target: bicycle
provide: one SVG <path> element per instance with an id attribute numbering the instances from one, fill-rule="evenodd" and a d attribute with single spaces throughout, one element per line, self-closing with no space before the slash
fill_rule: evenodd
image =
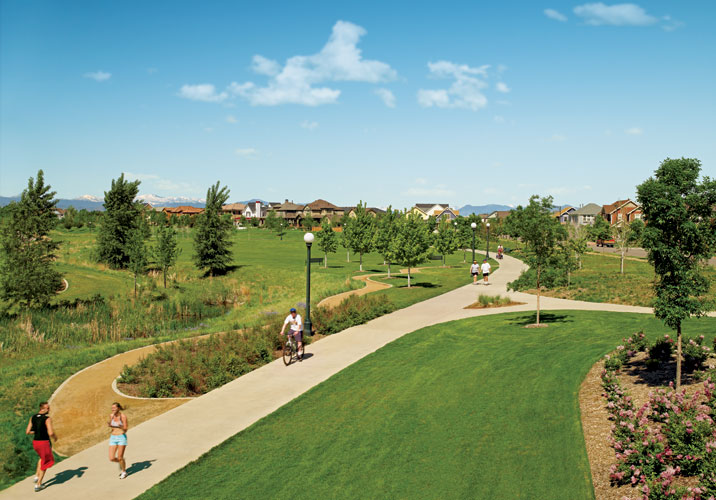
<path id="1" fill-rule="evenodd" d="M 303 358 L 305 349 L 303 342 L 299 351 L 294 335 L 289 332 L 287 334 L 287 338 L 284 344 L 283 351 L 283 361 L 286 366 L 290 365 L 293 361 L 295 357 L 295 359 Z"/>

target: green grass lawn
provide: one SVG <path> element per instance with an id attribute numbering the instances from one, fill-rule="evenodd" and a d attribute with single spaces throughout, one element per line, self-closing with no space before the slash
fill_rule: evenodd
<path id="1" fill-rule="evenodd" d="M 620 259 L 614 256 L 595 253 L 588 253 L 583 256 L 583 268 L 573 273 L 571 277 L 571 285 L 560 287 L 550 290 L 543 290 L 542 294 L 546 296 L 576 300 L 622 304 L 651 307 L 654 297 L 652 284 L 655 276 L 653 268 L 646 260 L 626 260 L 623 276 L 620 272 Z M 709 266 L 704 270 L 712 283 L 711 296 L 716 298 L 716 268 Z M 523 290 L 529 293 L 536 293 L 536 290 Z"/>
<path id="2" fill-rule="evenodd" d="M 594 497 L 580 422 L 578 399 L 579 385 L 592 365 L 626 335 L 642 329 L 652 338 L 667 331 L 657 320 L 645 315 L 590 312 L 551 312 L 543 316 L 550 326 L 542 329 L 525 329 L 523 325 L 533 322 L 533 314 L 511 313 L 441 324 L 406 335 L 351 366 L 220 445 L 138 497 L 144 500 L 171 498 L 469 498 L 589 499 Z M 716 319 L 705 318 L 685 323 L 686 335 L 707 334 L 709 343 L 716 330 Z"/>

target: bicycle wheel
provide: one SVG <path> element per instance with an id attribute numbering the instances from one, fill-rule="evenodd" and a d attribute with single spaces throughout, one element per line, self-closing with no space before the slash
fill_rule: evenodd
<path id="1" fill-rule="evenodd" d="M 287 341 L 284 345 L 283 350 L 283 361 L 286 366 L 287 366 L 292 362 L 293 352 L 289 343 Z"/>
<path id="2" fill-rule="evenodd" d="M 305 349 L 305 345 L 302 343 L 301 347 L 297 351 L 297 357 L 301 359 L 303 358 Z"/>

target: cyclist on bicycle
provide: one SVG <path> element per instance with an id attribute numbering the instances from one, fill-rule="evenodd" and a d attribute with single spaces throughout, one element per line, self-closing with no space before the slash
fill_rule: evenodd
<path id="1" fill-rule="evenodd" d="M 301 316 L 297 312 L 295 308 L 291 308 L 289 314 L 286 318 L 282 327 L 280 334 L 283 336 L 286 325 L 290 325 L 289 327 L 290 333 L 294 338 L 297 342 L 298 348 L 297 352 L 301 353 L 302 343 L 302 337 L 303 325 Z M 300 362 L 303 358 L 297 355 Z"/>

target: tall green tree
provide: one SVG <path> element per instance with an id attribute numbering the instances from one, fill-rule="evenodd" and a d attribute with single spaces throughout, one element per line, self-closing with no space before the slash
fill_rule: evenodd
<path id="1" fill-rule="evenodd" d="M 336 234 L 333 230 L 331 222 L 329 218 L 325 217 L 321 224 L 321 230 L 316 233 L 317 246 L 319 250 L 324 252 L 324 267 L 327 267 L 327 253 L 336 253 L 338 246 L 338 238 Z"/>
<path id="2" fill-rule="evenodd" d="M 398 230 L 395 238 L 393 241 L 393 254 L 396 263 L 406 266 L 408 270 L 408 289 L 411 285 L 411 268 L 415 267 L 426 260 L 430 253 L 430 235 L 427 224 L 421 217 L 413 213 L 409 213 L 405 218 L 401 217 L 398 219 Z"/>
<path id="3" fill-rule="evenodd" d="M 147 257 L 147 249 L 145 244 L 145 240 L 143 232 L 140 227 L 130 233 L 126 246 L 128 258 L 129 258 L 128 265 L 129 270 L 132 272 L 134 280 L 134 297 L 137 297 L 137 281 L 139 276 L 144 274 L 146 270 L 148 258 Z"/>
<path id="4" fill-rule="evenodd" d="M 351 243 L 354 236 L 355 219 L 346 214 L 342 219 L 343 223 L 342 224 L 343 230 L 341 234 L 341 244 L 346 250 L 347 259 L 346 262 L 350 262 L 350 255 Z"/>
<path id="5" fill-rule="evenodd" d="M 473 233 L 470 225 L 472 221 L 467 217 L 459 217 L 456 221 L 457 238 L 458 242 L 458 247 L 463 249 L 463 263 L 466 263 L 466 253 L 469 247 L 471 248 Z"/>
<path id="6" fill-rule="evenodd" d="M 526 207 L 519 206 L 508 215 L 505 222 L 505 230 L 512 236 L 519 237 L 524 244 L 525 261 L 536 273 L 537 302 L 536 319 L 536 324 L 540 325 L 540 298 L 544 272 L 549 267 L 551 272 L 555 266 L 559 266 L 563 260 L 558 258 L 562 248 L 561 244 L 566 238 L 566 230 L 552 214 L 553 200 L 551 196 L 541 198 L 534 194 Z"/>
<path id="7" fill-rule="evenodd" d="M 589 230 L 588 231 L 589 235 L 594 241 L 599 240 L 608 240 L 611 236 L 611 226 L 609 222 L 600 215 L 596 215 L 595 219 L 593 224 L 589 226 Z"/>
<path id="8" fill-rule="evenodd" d="M 386 213 L 378 220 L 375 233 L 374 244 L 375 249 L 380 253 L 388 267 L 388 277 L 391 278 L 391 265 L 395 258 L 393 245 L 393 241 L 398 233 L 398 219 L 402 216 L 400 212 L 396 210 L 392 210 L 392 206 L 388 206 Z"/>
<path id="9" fill-rule="evenodd" d="M 123 172 L 118 179 L 112 181 L 110 190 L 104 193 L 105 197 L 104 205 L 105 213 L 98 233 L 97 240 L 96 254 L 99 261 L 107 264 L 114 269 L 126 268 L 129 262 L 129 258 L 127 246 L 131 233 L 140 226 L 140 204 L 134 202 L 138 192 L 139 181 L 126 181 Z"/>
<path id="10" fill-rule="evenodd" d="M 268 211 L 265 222 L 265 228 L 271 231 L 275 232 L 278 228 L 280 222 L 274 209 Z"/>
<path id="11" fill-rule="evenodd" d="M 637 187 L 637 198 L 642 207 L 645 226 L 643 230 L 642 244 L 656 273 L 654 315 L 677 332 L 677 362 L 676 385 L 678 390 L 681 383 L 681 364 L 682 322 L 692 316 L 701 316 L 714 309 L 716 305 L 706 297 L 711 285 L 703 272 L 704 263 L 716 252 L 716 217 L 713 210 L 716 205 L 716 180 L 705 177 L 699 182 L 701 163 L 698 159 L 666 159 L 660 164 L 654 175 Z"/>
<path id="12" fill-rule="evenodd" d="M 315 220 L 312 216 L 310 212 L 306 214 L 306 216 L 302 219 L 301 223 L 302 227 L 307 231 L 310 231 L 315 224 Z"/>
<path id="13" fill-rule="evenodd" d="M 458 242 L 457 233 L 450 220 L 444 220 L 438 224 L 436 233 L 434 239 L 434 245 L 436 250 L 442 257 L 442 266 L 445 267 L 446 263 L 446 255 L 451 255 L 458 249 Z"/>
<path id="14" fill-rule="evenodd" d="M 156 260 L 162 271 L 164 288 L 166 289 L 167 285 L 167 275 L 170 268 L 174 266 L 181 250 L 178 246 L 176 231 L 172 227 L 164 226 L 160 226 L 157 230 L 157 239 L 154 251 Z"/>
<path id="15" fill-rule="evenodd" d="M 196 216 L 195 226 L 194 243 L 195 254 L 194 261 L 197 268 L 206 271 L 212 278 L 215 274 L 226 272 L 232 265 L 231 243 L 230 234 L 233 224 L 221 216 L 221 208 L 229 198 L 229 189 L 225 186 L 221 188 L 218 180 L 217 183 L 209 188 L 207 192 L 205 210 L 200 214 Z"/>
<path id="16" fill-rule="evenodd" d="M 361 200 L 355 210 L 355 216 L 350 225 L 350 237 L 348 242 L 351 250 L 355 253 L 359 254 L 360 263 L 359 268 L 363 272 L 362 258 L 364 253 L 369 253 L 373 248 L 373 242 L 375 227 L 375 218 L 366 211 L 366 206 Z"/>
<path id="17" fill-rule="evenodd" d="M 50 237 L 50 232 L 57 223 L 55 211 L 57 201 L 50 185 L 45 185 L 43 171 L 39 169 L 36 179 L 30 178 L 27 187 L 23 192 L 19 201 L 10 204 L 3 219 L 0 231 L 0 246 L 2 250 L 0 261 L 0 298 L 8 302 L 13 310 L 17 311 L 22 308 L 47 306 L 53 294 L 62 286 L 62 275 L 54 268 L 53 261 L 59 244 Z"/>

